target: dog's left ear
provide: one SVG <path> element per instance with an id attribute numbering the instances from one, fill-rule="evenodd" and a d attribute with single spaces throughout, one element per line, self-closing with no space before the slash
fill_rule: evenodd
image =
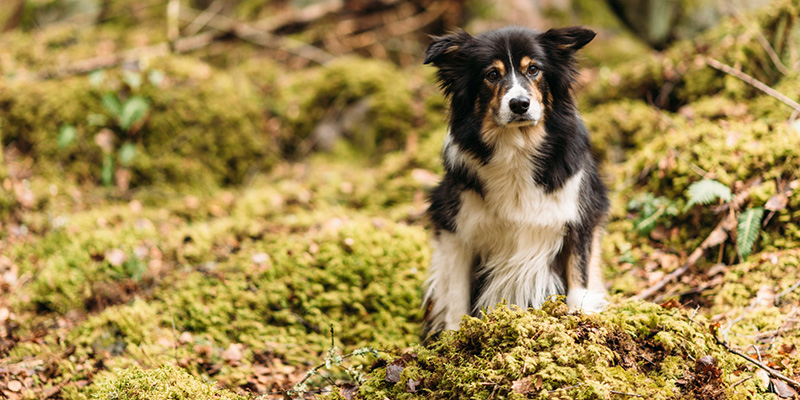
<path id="1" fill-rule="evenodd" d="M 573 54 L 578 50 L 582 48 L 592 40 L 597 35 L 594 31 L 578 26 L 568 27 L 555 29 L 551 29 L 541 35 L 541 40 L 551 45 L 553 50 L 565 52 L 569 55 Z"/>

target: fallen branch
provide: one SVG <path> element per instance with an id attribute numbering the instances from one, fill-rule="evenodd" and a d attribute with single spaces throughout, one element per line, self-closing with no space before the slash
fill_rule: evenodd
<path id="1" fill-rule="evenodd" d="M 645 300 L 651 297 L 669 283 L 686 273 L 703 255 L 706 250 L 722 243 L 728 238 L 728 232 L 736 227 L 736 219 L 731 215 L 727 216 L 721 221 L 701 244 L 700 246 L 691 253 L 686 263 L 662 279 L 652 286 L 637 294 L 634 298 Z"/>
<path id="2" fill-rule="evenodd" d="M 319 64 L 323 65 L 333 60 L 334 56 L 327 52 L 321 49 L 294 39 L 278 36 L 269 32 L 258 29 L 250 25 L 225 16 L 220 14 L 216 14 L 211 17 L 207 23 L 208 26 L 218 31 L 217 35 L 222 35 L 230 33 L 242 40 L 267 48 L 274 49 L 279 49 Z M 181 7 L 181 17 L 193 20 L 199 17 L 199 12 L 187 7 Z"/>
<path id="3" fill-rule="evenodd" d="M 750 76 L 738 69 L 729 66 L 713 58 L 709 58 L 705 60 L 707 65 L 711 67 L 736 77 L 758 89 L 770 96 L 775 98 L 794 109 L 795 111 L 800 112 L 800 103 L 797 102 L 789 98 L 785 95 L 772 88 L 760 81 Z"/>
<path id="4" fill-rule="evenodd" d="M 761 368 L 774 377 L 788 383 L 796 388 L 800 389 L 800 383 L 784 375 L 780 372 L 771 368 L 759 361 L 754 359 L 753 358 L 738 350 L 734 349 L 729 346 L 727 342 L 720 340 L 717 336 L 716 332 L 712 330 L 713 335 L 717 343 L 722 346 L 728 351 L 741 357 Z"/>
<path id="5" fill-rule="evenodd" d="M 792 292 L 797 289 L 800 285 L 800 281 L 798 281 L 790 287 L 778 294 L 774 297 L 774 300 L 778 300 L 784 296 Z"/>

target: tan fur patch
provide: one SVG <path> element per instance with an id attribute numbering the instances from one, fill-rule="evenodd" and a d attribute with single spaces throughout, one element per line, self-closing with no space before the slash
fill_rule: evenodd
<path id="1" fill-rule="evenodd" d="M 505 70 L 505 66 L 503 62 L 499 60 L 495 60 L 492 64 L 493 67 L 499 72 L 501 76 L 505 76 L 506 72 Z"/>

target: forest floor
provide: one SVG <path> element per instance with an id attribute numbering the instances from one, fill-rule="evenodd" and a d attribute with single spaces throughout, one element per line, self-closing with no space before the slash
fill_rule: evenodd
<path id="1" fill-rule="evenodd" d="M 800 97 L 800 70 L 777 71 L 766 47 L 742 21 L 730 20 L 691 43 L 680 43 L 663 52 L 628 53 L 629 36 L 603 35 L 586 52 L 578 97 L 612 196 L 612 210 L 603 247 L 604 274 L 613 304 L 606 312 L 591 316 L 568 313 L 558 301 L 528 312 L 502 306 L 482 319 L 465 318 L 463 328 L 423 347 L 420 343 L 421 289 L 430 255 L 425 196 L 443 173 L 438 157 L 445 132 L 443 102 L 428 70 L 412 69 L 385 79 L 386 64 L 357 58 L 298 73 L 284 86 L 261 85 L 244 92 L 223 72 L 199 62 L 178 58 L 143 69 L 141 89 L 125 73 L 119 99 L 141 96 L 151 103 L 146 117 L 106 124 L 123 139 L 134 142 L 139 154 L 130 164 L 106 170 L 103 134 L 85 133 L 98 118 L 81 114 L 75 140 L 58 124 L 38 137 L 16 128 L 26 125 L 21 84 L 5 83 L 14 97 L 0 93 L 0 137 L 3 141 L 0 255 L 0 396 L 11 399 L 162 398 L 282 398 L 305 378 L 305 395 L 352 399 L 481 397 L 538 398 L 789 398 L 796 395 L 800 378 L 800 167 L 800 129 L 793 106 L 755 88 L 753 80 L 763 81 L 791 99 Z M 262 105 L 272 116 L 252 126 L 242 122 L 266 113 L 259 109 L 208 117 L 204 123 L 250 132 L 311 129 L 329 116 L 312 112 L 316 101 L 326 101 L 357 121 L 384 130 L 352 133 L 326 151 L 310 154 L 308 131 L 302 140 L 273 134 L 286 158 L 224 144 L 222 167 L 191 158 L 208 144 L 194 144 L 175 162 L 158 158 L 143 135 L 186 122 L 159 116 L 179 114 L 164 106 L 210 81 L 225 94 L 276 90 L 289 106 Z M 798 66 L 799 26 L 776 23 L 799 12 L 788 0 L 753 18 L 789 66 Z M 69 78 L 66 89 L 89 94 L 83 104 L 113 115 L 93 75 Z M 48 147 L 56 162 L 36 158 L 37 137 L 66 143 Z M 407 132 L 394 132 L 386 115 L 409 113 Z M 169 184 L 181 166 L 190 171 L 176 179 L 201 179 L 201 185 Z M 256 173 L 229 160 L 265 159 Z M 392 102 L 391 85 L 402 86 L 400 106 Z M 359 114 L 359 97 L 371 98 L 367 115 Z M 266 77 L 249 67 L 230 76 Z M 33 82 L 27 92 L 47 91 L 49 82 Z M 83 164 L 78 157 L 83 148 L 97 152 Z M 303 93 L 297 82 L 321 86 Z M 739 79 L 731 70 L 748 72 L 751 81 Z M 291 75 L 277 67 L 266 75 Z"/>

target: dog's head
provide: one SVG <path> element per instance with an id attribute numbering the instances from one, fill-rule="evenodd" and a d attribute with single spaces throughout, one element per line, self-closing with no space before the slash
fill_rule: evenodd
<path id="1" fill-rule="evenodd" d="M 463 31 L 441 37 L 435 37 L 426 52 L 424 63 L 438 66 L 438 77 L 445 94 L 452 98 L 452 118 L 462 118 L 465 113 L 474 115 L 480 119 L 485 129 L 487 124 L 502 128 L 535 126 L 546 118 L 548 111 L 562 103 L 573 105 L 570 90 L 575 77 L 574 53 L 596 37 L 593 31 L 579 27 L 552 29 L 544 33 L 519 27 L 509 27 L 485 33 L 474 37 Z"/>

